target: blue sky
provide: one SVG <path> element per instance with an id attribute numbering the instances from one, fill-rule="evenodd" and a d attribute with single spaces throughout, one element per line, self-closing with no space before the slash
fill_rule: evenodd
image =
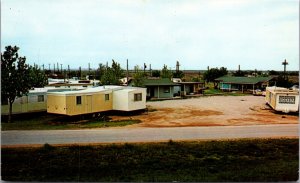
<path id="1" fill-rule="evenodd" d="M 1 53 L 6 45 L 16 45 L 20 47 L 20 56 L 26 56 L 29 64 L 35 63 L 39 65 L 45 64 L 48 69 L 48 64 L 61 63 L 65 69 L 69 64 L 71 68 L 87 68 L 89 62 L 92 68 L 97 67 L 99 63 L 111 63 L 112 58 L 120 63 L 122 67 L 126 69 L 126 59 L 129 59 L 129 69 L 136 65 L 151 64 L 152 69 L 161 69 L 165 63 L 169 68 L 174 69 L 177 59 L 181 65 L 180 69 L 202 70 L 211 67 L 226 67 L 230 69 L 237 69 L 240 64 L 242 69 L 273 70 L 283 70 L 281 63 L 285 58 L 289 63 L 286 70 L 299 70 L 299 2 L 295 0 L 191 0 L 184 1 L 174 0 L 113 0 L 109 1 L 105 0 L 1 0 Z"/>

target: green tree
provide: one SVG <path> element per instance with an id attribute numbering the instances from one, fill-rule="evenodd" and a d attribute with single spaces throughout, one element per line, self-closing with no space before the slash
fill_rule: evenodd
<path id="1" fill-rule="evenodd" d="M 161 71 L 161 78 L 170 78 L 170 80 L 172 76 L 172 72 L 167 68 L 167 65 L 164 65 L 162 70 Z"/>
<path id="2" fill-rule="evenodd" d="M 31 87 L 30 80 L 30 71 L 28 65 L 24 62 L 26 62 L 26 58 L 24 57 L 19 57 L 18 54 L 19 47 L 15 46 L 14 47 L 10 46 L 6 46 L 8 47 L 5 47 L 5 51 L 1 54 L 1 95 L 2 101 L 4 101 L 8 102 L 9 106 L 9 113 L 8 120 L 9 124 L 11 121 L 12 109 L 12 105 L 16 98 L 17 97 L 22 97 L 23 95 L 27 95 L 28 92 Z"/>
<path id="3" fill-rule="evenodd" d="M 134 67 L 135 73 L 133 75 L 133 80 L 134 86 L 138 87 L 142 87 L 144 86 L 144 82 L 146 78 L 146 74 L 142 71 L 141 70 L 139 66 L 138 65 Z"/>
<path id="4" fill-rule="evenodd" d="M 182 79 L 184 76 L 184 75 L 183 71 L 177 71 L 173 73 L 173 78 L 178 78 Z"/>
<path id="5" fill-rule="evenodd" d="M 101 77 L 101 83 L 104 85 L 119 85 L 121 83 L 120 79 L 124 76 L 122 68 L 121 68 L 119 63 L 118 63 L 113 60 L 112 65 L 111 67 L 106 67 L 102 76 Z"/>
<path id="6" fill-rule="evenodd" d="M 152 73 L 152 77 L 160 77 L 160 71 L 158 70 L 153 70 Z"/>
<path id="7" fill-rule="evenodd" d="M 274 79 L 275 83 L 274 83 L 276 86 L 288 88 L 292 86 L 294 84 L 290 81 L 289 81 L 288 77 L 286 77 L 282 74 L 281 74 L 276 78 Z"/>
<path id="8" fill-rule="evenodd" d="M 234 71 L 233 76 L 239 77 L 240 76 L 245 76 L 246 74 L 246 72 L 240 70 L 235 72 Z"/>
<path id="9" fill-rule="evenodd" d="M 279 75 L 279 72 L 272 70 L 270 70 L 269 73 L 269 75 Z"/>
<path id="10" fill-rule="evenodd" d="M 46 74 L 44 73 L 46 72 L 41 71 L 40 68 L 36 67 L 34 67 L 30 66 L 29 69 L 29 74 L 30 72 L 29 78 L 30 76 L 30 81 L 31 87 L 44 87 L 48 83 Z"/>
<path id="11" fill-rule="evenodd" d="M 106 66 L 101 63 L 99 65 L 99 69 L 98 67 L 96 74 L 97 72 L 96 77 L 97 79 L 101 80 L 102 77 L 106 69 Z"/>
<path id="12" fill-rule="evenodd" d="M 120 83 L 120 81 L 119 81 L 114 73 L 113 69 L 111 67 L 107 67 L 101 78 L 101 83 L 104 85 L 119 85 Z"/>
<path id="13" fill-rule="evenodd" d="M 116 74 L 116 78 L 120 79 L 124 77 L 125 76 L 124 73 L 123 69 L 121 68 L 119 63 L 118 63 L 113 60 L 112 61 L 112 71 L 113 69 L 115 76 Z"/>
<path id="14" fill-rule="evenodd" d="M 207 82 L 212 82 L 214 83 L 214 87 L 218 86 L 217 85 L 216 81 L 215 80 L 215 79 L 228 74 L 227 68 L 221 67 L 220 69 L 216 68 L 212 68 L 206 71 L 203 75 L 203 79 Z"/>

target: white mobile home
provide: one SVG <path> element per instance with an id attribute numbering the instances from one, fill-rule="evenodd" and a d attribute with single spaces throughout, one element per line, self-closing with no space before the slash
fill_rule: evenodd
<path id="1" fill-rule="evenodd" d="M 291 112 L 295 112 L 299 111 L 299 89 L 291 90 L 290 90 L 286 88 L 278 87 L 272 86 L 274 87 L 267 87 L 266 90 L 266 94 L 265 99 L 266 101 L 274 110 L 284 112 L 286 113 Z"/>
<path id="2" fill-rule="evenodd" d="M 132 111 L 136 110 L 145 109 L 146 107 L 146 88 L 130 87 L 125 87 L 123 88 L 118 90 L 114 90 L 113 93 L 113 108 L 114 110 L 125 111 Z"/>
<path id="3" fill-rule="evenodd" d="M 39 112 L 46 111 L 47 95 L 46 97 L 47 89 L 41 88 L 35 88 L 34 90 L 30 90 L 28 94 L 21 97 L 16 98 L 12 106 L 12 114 L 28 113 L 35 112 Z M 9 107 L 8 100 L 2 100 L 1 107 L 1 115 L 8 115 L 9 113 Z"/>

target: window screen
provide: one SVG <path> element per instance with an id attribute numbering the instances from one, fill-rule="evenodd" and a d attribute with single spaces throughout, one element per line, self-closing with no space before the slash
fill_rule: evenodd
<path id="1" fill-rule="evenodd" d="M 38 102 L 44 102 L 44 95 L 38 95 Z"/>
<path id="2" fill-rule="evenodd" d="M 109 99 L 109 94 L 105 94 L 105 101 L 108 101 Z"/>
<path id="3" fill-rule="evenodd" d="M 136 93 L 138 94 L 134 94 L 134 101 L 142 101 L 142 93 Z"/>

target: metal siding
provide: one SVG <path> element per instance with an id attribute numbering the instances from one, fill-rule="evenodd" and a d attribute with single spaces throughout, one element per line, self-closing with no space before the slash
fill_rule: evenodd
<path id="1" fill-rule="evenodd" d="M 47 112 L 52 113 L 61 114 L 65 114 L 67 113 L 66 106 L 66 100 L 65 96 L 48 95 L 47 98 L 48 99 L 47 102 Z"/>

